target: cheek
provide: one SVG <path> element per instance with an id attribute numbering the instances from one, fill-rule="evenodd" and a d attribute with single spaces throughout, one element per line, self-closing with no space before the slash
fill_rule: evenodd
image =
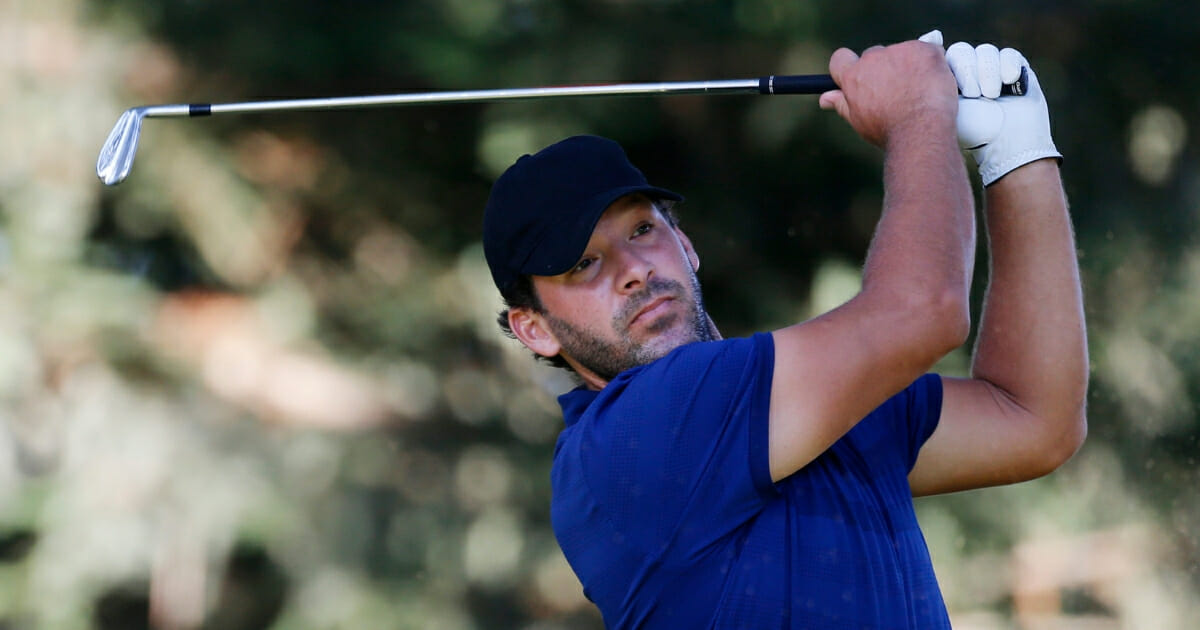
<path id="1" fill-rule="evenodd" d="M 542 298 L 543 307 L 558 318 L 577 327 L 595 330 L 600 326 L 607 328 L 612 317 L 613 307 L 606 292 L 598 289 L 584 289 L 569 287 Z"/>

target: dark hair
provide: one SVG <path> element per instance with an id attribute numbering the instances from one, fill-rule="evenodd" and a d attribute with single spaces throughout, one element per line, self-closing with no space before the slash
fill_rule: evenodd
<path id="1" fill-rule="evenodd" d="M 508 291 L 502 292 L 502 296 L 506 308 L 498 314 L 497 321 L 503 333 L 509 338 L 518 339 L 512 329 L 508 319 L 510 311 L 514 308 L 526 308 L 538 314 L 545 314 L 544 308 L 533 284 L 532 275 L 522 274 Z M 573 372 L 573 368 L 559 355 L 549 357 L 533 352 L 534 357 L 538 360 L 544 361 L 555 367 L 566 369 Z"/>
<path id="2" fill-rule="evenodd" d="M 545 310 L 536 291 L 531 275 L 523 274 L 517 280 L 507 291 L 502 291 L 501 296 L 504 302 L 505 308 L 498 314 L 497 321 L 504 335 L 513 339 L 518 339 L 513 331 L 509 322 L 509 313 L 514 308 L 526 308 L 538 314 L 545 314 Z M 675 202 L 670 200 L 656 200 L 651 200 L 654 206 L 662 215 L 670 227 L 677 227 L 679 223 L 678 217 L 674 210 Z M 538 360 L 544 361 L 554 367 L 561 368 L 574 372 L 573 368 L 559 355 L 547 357 L 534 352 L 534 357 Z"/>

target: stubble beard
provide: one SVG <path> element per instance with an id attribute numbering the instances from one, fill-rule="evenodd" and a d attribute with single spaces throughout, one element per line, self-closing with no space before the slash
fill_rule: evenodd
<path id="1" fill-rule="evenodd" d="M 630 298 L 625 305 L 611 320 L 611 328 L 618 340 L 613 341 L 587 327 L 578 327 L 548 313 L 544 313 L 550 329 L 558 339 L 563 353 L 605 381 L 610 381 L 625 370 L 657 360 L 676 348 L 696 341 L 712 341 L 715 337 L 708 316 L 704 308 L 698 279 L 693 272 L 687 289 L 678 281 L 662 278 L 651 278 L 644 289 Z M 668 333 L 675 328 L 680 315 L 674 313 L 659 318 L 645 329 L 656 336 L 644 342 L 638 342 L 630 337 L 627 327 L 630 318 L 649 302 L 664 295 L 670 296 L 688 306 L 682 316 L 687 324 L 676 340 L 654 343 L 662 338 L 658 333 Z"/>

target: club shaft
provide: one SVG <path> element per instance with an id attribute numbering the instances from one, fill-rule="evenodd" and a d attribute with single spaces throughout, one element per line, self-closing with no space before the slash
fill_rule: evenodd
<path id="1" fill-rule="evenodd" d="M 736 80 L 613 84 L 413 93 L 382 95 L 204 104 L 181 104 L 148 106 L 143 109 L 146 117 L 170 117 L 297 110 L 328 110 L 384 106 L 507 101 L 573 97 L 702 94 L 814 94 L 836 88 L 828 75 L 799 75 Z"/>

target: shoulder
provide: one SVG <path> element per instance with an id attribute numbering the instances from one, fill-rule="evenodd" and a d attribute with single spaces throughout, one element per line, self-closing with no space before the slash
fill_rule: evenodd
<path id="1" fill-rule="evenodd" d="M 623 372 L 593 397 L 560 439 L 558 456 L 574 451 L 581 460 L 606 471 L 632 475 L 640 467 L 657 468 L 678 460 L 703 462 L 726 445 L 745 442 L 735 450 L 744 455 L 761 450 L 765 461 L 772 363 L 770 334 L 760 334 L 753 337 L 689 344 L 650 364 Z"/>
<path id="2" fill-rule="evenodd" d="M 679 347 L 659 360 L 623 372 L 601 392 L 615 394 L 660 383 L 695 384 L 708 380 L 717 381 L 727 381 L 760 364 L 770 365 L 773 359 L 773 339 L 770 334 L 761 333 L 748 337 L 694 343 Z"/>
<path id="3" fill-rule="evenodd" d="M 696 411 L 696 403 L 703 400 L 709 407 L 718 400 L 736 395 L 765 377 L 768 390 L 773 362 L 773 346 L 770 334 L 757 334 L 752 337 L 693 343 L 678 348 L 657 361 L 622 372 L 592 399 L 584 416 L 634 413 L 639 416 L 676 411 Z"/>
<path id="4" fill-rule="evenodd" d="M 771 355 L 769 334 L 747 338 L 698 343 L 679 348 L 658 361 L 622 373 L 599 392 L 578 392 L 577 401 L 589 401 L 586 408 L 559 438 L 551 474 L 554 491 L 552 518 L 565 534 L 575 527 L 611 528 L 641 550 L 660 550 L 666 539 L 687 547 L 706 532 L 691 531 L 685 541 L 672 535 L 679 523 L 705 521 L 741 524 L 774 494 L 766 456 Z"/>
<path id="5" fill-rule="evenodd" d="M 559 398 L 568 427 L 560 436 L 558 450 L 591 447 L 607 449 L 620 445 L 661 443 L 667 441 L 689 440 L 704 425 L 720 426 L 732 415 L 765 415 L 768 411 L 773 352 L 771 335 L 763 333 L 750 337 L 689 344 L 676 349 L 657 361 L 622 372 L 601 391 L 576 390 Z M 686 423 L 690 431 L 681 430 Z"/>

